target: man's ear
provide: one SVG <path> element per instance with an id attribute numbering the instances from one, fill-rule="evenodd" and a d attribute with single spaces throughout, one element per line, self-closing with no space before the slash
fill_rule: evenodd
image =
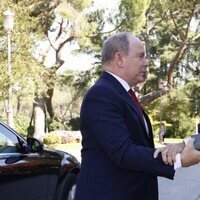
<path id="1" fill-rule="evenodd" d="M 115 55 L 115 61 L 120 68 L 123 68 L 124 67 L 123 58 L 123 54 L 120 52 L 116 52 Z"/>

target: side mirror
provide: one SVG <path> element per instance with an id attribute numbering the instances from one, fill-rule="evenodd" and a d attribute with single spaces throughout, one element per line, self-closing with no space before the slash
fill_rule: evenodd
<path id="1" fill-rule="evenodd" d="M 38 152 L 43 151 L 44 147 L 43 143 L 38 140 L 34 138 L 27 138 L 27 144 L 30 151 L 34 153 Z"/>

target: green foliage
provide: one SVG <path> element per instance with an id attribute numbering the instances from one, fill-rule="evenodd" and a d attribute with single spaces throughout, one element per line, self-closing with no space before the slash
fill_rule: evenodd
<path id="1" fill-rule="evenodd" d="M 76 130 L 80 130 L 80 117 L 75 117 L 77 118 L 72 118 L 70 119 L 68 124 L 71 129 L 71 130 L 76 131 Z"/>
<path id="2" fill-rule="evenodd" d="M 121 24 L 120 30 L 125 31 L 132 31 L 136 34 L 140 33 L 145 25 L 146 23 L 146 15 L 145 17 L 146 12 L 149 7 L 151 0 L 142 0 L 144 1 L 138 0 L 121 0 L 121 3 L 119 9 L 120 13 L 119 16 L 119 20 Z"/>
<path id="3" fill-rule="evenodd" d="M 50 132 L 52 133 L 45 134 L 45 137 L 44 135 L 43 140 L 44 144 L 50 147 L 55 147 L 56 144 L 60 144 L 61 142 L 61 138 L 59 134 L 55 132 Z"/>
<path id="4" fill-rule="evenodd" d="M 198 117 L 200 120 L 200 77 L 195 80 L 187 83 L 184 89 L 185 92 L 190 103 L 189 107 L 190 109 L 190 116 L 193 117 Z"/>
<path id="5" fill-rule="evenodd" d="M 29 124 L 29 126 L 27 128 L 27 137 L 34 137 L 34 126 Z"/>
<path id="6" fill-rule="evenodd" d="M 82 10 L 88 6 L 92 3 L 92 0 L 68 0 L 68 3 L 71 3 L 75 9 L 80 10 Z"/>
<path id="7" fill-rule="evenodd" d="M 162 121 L 165 125 L 167 130 L 167 137 L 180 138 L 184 138 L 191 135 L 191 134 L 195 132 L 195 118 L 193 117 L 189 117 L 189 113 L 191 113 L 190 106 L 191 102 L 192 103 L 185 93 L 183 88 L 179 88 L 179 90 L 174 90 L 170 91 L 170 93 L 147 106 L 148 111 L 152 121 L 154 132 L 158 134 L 160 122 L 160 112 L 162 112 Z"/>
<path id="8" fill-rule="evenodd" d="M 27 129 L 29 122 L 29 118 L 23 115 L 19 114 L 15 115 L 14 121 L 15 123 L 15 128 L 14 126 L 15 131 L 21 135 L 21 136 L 26 138 L 27 136 Z M 0 120 L 6 123 L 7 123 L 7 120 L 5 116 L 3 115 L 1 116 L 0 114 Z"/>
<path id="9" fill-rule="evenodd" d="M 169 65 L 173 60 L 180 47 L 186 42 L 186 50 L 180 56 L 175 64 L 173 71 L 174 71 L 173 76 L 175 77 L 174 82 L 175 86 L 181 81 L 185 80 L 188 74 L 194 74 L 194 66 L 196 66 L 196 72 L 198 72 L 199 60 L 199 47 L 198 42 L 199 24 L 196 28 L 191 21 L 196 20 L 197 25 L 199 20 L 198 16 L 199 5 L 198 1 L 189 2 L 185 0 L 175 1 L 167 0 L 163 1 L 149 0 L 145 1 L 131 0 L 121 0 L 119 8 L 119 13 L 112 21 L 115 27 L 114 31 L 131 31 L 140 36 L 145 42 L 147 51 L 147 58 L 149 58 L 150 64 L 150 78 L 143 91 L 143 94 L 157 90 L 158 81 L 161 79 L 165 81 L 168 75 Z M 110 34 L 106 32 L 99 37 L 92 38 L 93 45 L 97 45 L 101 46 L 102 42 L 102 38 Z M 103 20 L 97 22 L 103 24 Z M 96 47 L 96 51 L 100 50 Z M 189 73 L 184 73 L 189 70 Z M 197 36 L 196 40 L 193 39 Z M 97 20 L 97 17 L 93 18 Z"/>
<path id="10" fill-rule="evenodd" d="M 91 83 L 91 79 L 88 78 L 89 74 L 90 73 L 76 72 L 69 72 L 71 71 L 63 73 L 61 76 L 59 76 L 55 85 L 54 97 L 53 101 L 56 115 L 58 119 L 64 126 L 66 130 L 72 129 L 68 125 L 69 120 L 72 118 L 79 116 L 80 112 L 80 105 L 83 97 L 86 91 Z"/>
<path id="11" fill-rule="evenodd" d="M 0 10 L 1 16 L 3 16 L 3 12 L 9 7 L 15 13 L 14 22 L 14 27 L 13 32 L 11 36 L 12 42 L 11 44 L 12 48 L 11 56 L 12 58 L 11 62 L 12 68 L 12 77 L 11 82 L 7 81 L 8 79 L 7 65 L 5 61 L 7 61 L 7 56 L 6 33 L 2 26 L 0 32 L 4 41 L 2 48 L 5 51 L 0 51 L 0 62 L 2 69 L 0 75 L 2 83 L 2 88 L 1 90 L 2 96 L 6 96 L 6 92 L 9 85 L 13 85 L 13 87 L 18 87 L 20 94 L 25 96 L 33 94 L 33 89 L 38 85 L 40 85 L 40 89 L 43 90 L 44 92 L 45 84 L 41 78 L 41 74 L 45 71 L 43 67 L 33 58 L 32 54 L 32 50 L 34 46 L 35 39 L 39 37 L 40 33 L 38 26 L 38 21 L 37 17 L 32 17 L 31 14 L 32 10 L 27 8 L 27 6 L 31 6 L 32 1 L 18 1 L 14 2 L 10 0 L 6 1 L 1 1 L 1 5 Z M 3 23 L 4 18 L 0 18 L 1 23 Z M 42 89 L 42 85 L 44 88 Z"/>
<path id="12" fill-rule="evenodd" d="M 102 35 L 100 34 L 103 30 L 105 22 L 105 11 L 102 9 L 98 10 L 96 10 L 91 12 L 85 13 L 87 14 L 84 13 L 77 18 L 77 20 L 76 20 L 79 25 L 79 28 L 78 43 L 81 48 L 80 51 L 85 52 L 89 54 L 96 54 L 98 50 L 99 51 L 100 51 L 100 47 L 102 43 Z"/>
<path id="13" fill-rule="evenodd" d="M 48 123 L 48 131 L 50 132 L 58 130 L 64 130 L 65 129 L 63 124 L 57 121 L 50 119 Z"/>
<path id="14" fill-rule="evenodd" d="M 180 66 L 184 63 L 184 71 L 190 68 L 187 61 L 188 59 L 187 57 L 185 61 L 185 55 L 193 57 L 196 57 L 198 51 L 192 51 L 188 49 L 197 48 L 199 46 L 197 41 L 193 41 L 194 35 L 198 36 L 198 28 L 194 26 L 195 23 L 190 22 L 196 19 L 196 23 L 198 23 L 198 19 L 195 18 L 195 16 L 198 11 L 199 4 L 195 1 L 188 3 L 188 1 L 181 0 L 180 2 L 175 1 L 173 2 L 168 0 L 162 1 L 156 1 L 152 0 L 151 4 L 148 10 L 147 15 L 146 33 L 148 36 L 144 39 L 148 41 L 150 52 L 151 65 L 160 67 L 157 67 L 157 72 L 164 65 L 166 69 L 165 77 L 167 74 L 169 64 L 174 58 L 179 48 L 187 41 L 187 50 L 181 54 L 180 59 L 176 62 L 176 66 L 174 75 L 179 77 L 184 78 L 183 73 L 184 73 Z M 192 60 L 192 58 L 190 61 L 192 64 L 196 62 L 196 59 Z M 192 45 L 189 44 L 192 43 Z"/>
<path id="15" fill-rule="evenodd" d="M 121 0 L 119 10 L 119 14 L 115 17 L 109 12 L 109 17 L 105 18 L 105 10 L 101 9 L 90 13 L 84 9 L 91 4 L 92 0 L 77 0 L 63 1 L 51 0 L 47 1 L 41 0 L 26 0 L 16 1 L 9 0 L 5 1 L 0 1 L 0 63 L 1 67 L 0 76 L 0 98 L 4 103 L 7 96 L 7 92 L 8 86 L 13 85 L 13 88 L 20 88 L 14 95 L 22 98 L 29 97 L 29 101 L 33 101 L 34 97 L 33 95 L 37 90 L 37 95 L 45 96 L 47 88 L 56 86 L 59 92 L 55 92 L 54 102 L 55 113 L 58 114 L 58 122 L 50 121 L 49 130 L 68 128 L 66 124 L 71 123 L 72 127 L 76 127 L 77 116 L 79 116 L 79 107 L 83 96 L 88 88 L 101 74 L 100 61 L 97 61 L 94 68 L 81 73 L 73 72 L 66 73 L 61 76 L 57 76 L 55 68 L 59 65 L 57 61 L 56 67 L 51 69 L 46 70 L 42 63 L 38 62 L 33 58 L 32 53 L 38 41 L 42 38 L 46 38 L 47 32 L 55 17 L 58 13 L 64 19 L 71 19 L 76 26 L 76 34 L 74 38 L 79 44 L 81 48 L 80 50 L 94 55 L 99 58 L 103 38 L 107 37 L 112 31 L 105 29 L 106 20 L 113 24 L 113 31 L 130 31 L 139 35 L 146 44 L 147 56 L 150 61 L 150 77 L 142 91 L 142 95 L 156 90 L 160 79 L 166 80 L 168 74 L 169 66 L 182 44 L 186 44 L 185 50 L 175 64 L 174 77 L 174 91 L 170 92 L 167 96 L 162 98 L 163 114 L 163 118 L 168 130 L 169 136 L 178 137 L 183 137 L 191 133 L 194 128 L 193 117 L 199 117 L 200 112 L 199 91 L 199 62 L 200 58 L 199 31 L 199 5 L 198 1 L 194 1 L 180 0 L 176 1 L 166 0 L 147 0 L 143 1 L 137 0 Z M 12 79 L 8 82 L 7 57 L 7 45 L 6 33 L 3 27 L 3 13 L 9 6 L 15 13 L 15 21 L 14 30 L 12 34 Z M 152 120 L 155 132 L 158 132 L 160 105 L 160 99 L 148 105 L 147 109 Z M 20 117 L 17 117 L 17 129 L 21 132 L 25 134 L 28 123 Z M 27 109 L 32 110 L 30 106 L 23 109 L 21 113 L 28 116 Z M 180 85 L 186 84 L 185 90 L 176 89 Z M 196 22 L 197 26 L 194 28 L 192 21 Z M 184 98 L 188 98 L 193 100 L 184 100 Z M 188 120 L 187 114 L 192 118 Z M 196 81 L 190 80 L 196 77 Z"/>
<path id="16" fill-rule="evenodd" d="M 181 138 L 183 138 L 190 135 L 194 132 L 195 128 L 195 123 L 194 119 L 187 117 L 189 116 L 188 113 L 190 113 L 189 106 L 190 103 L 185 94 L 183 93 L 179 90 L 180 91 L 175 91 L 169 94 L 167 98 L 167 102 L 168 106 L 164 108 L 163 117 L 164 118 L 165 118 L 168 123 L 172 125 L 169 129 L 168 131 L 170 136 Z"/>
<path id="17" fill-rule="evenodd" d="M 79 1 L 75 0 L 70 1 L 62 1 L 52 0 L 48 1 L 38 0 L 29 0 L 15 1 L 10 0 L 6 1 L 1 1 L 0 4 L 0 25 L 0 36 L 3 36 L 0 48 L 0 64 L 2 67 L 0 74 L 0 92 L 0 98 L 3 100 L 7 99 L 7 95 L 8 87 L 12 86 L 19 89 L 16 94 L 21 97 L 26 96 L 32 96 L 32 102 L 36 93 L 37 97 L 46 96 L 47 88 L 53 87 L 56 75 L 56 69 L 46 69 L 43 65 L 42 61 L 38 62 L 33 56 L 33 52 L 36 46 L 38 41 L 46 36 L 47 32 L 55 18 L 55 14 L 62 14 L 62 5 L 72 5 L 70 8 L 65 10 L 65 12 L 69 12 L 73 6 L 75 19 L 79 17 L 85 19 L 84 14 L 79 14 L 85 7 L 92 3 L 90 0 Z M 7 60 L 6 41 L 6 33 L 3 28 L 3 13 L 8 7 L 15 13 L 14 24 L 14 29 L 12 35 L 12 78 L 8 80 L 7 65 L 5 60 Z M 66 7 L 64 6 L 64 10 Z"/>
<path id="18" fill-rule="evenodd" d="M 23 115 L 18 114 L 16 115 L 15 116 L 15 120 L 14 118 L 15 124 L 15 130 L 24 137 L 27 137 L 27 128 L 29 124 L 29 119 L 28 117 Z"/>
<path id="19" fill-rule="evenodd" d="M 56 145 L 60 144 L 64 144 L 68 143 L 75 142 L 79 141 L 72 132 L 68 132 L 64 131 L 65 132 L 57 131 L 53 131 L 49 133 L 44 135 L 43 140 L 44 144 L 48 146 L 48 147 L 55 148 L 56 146 Z"/>

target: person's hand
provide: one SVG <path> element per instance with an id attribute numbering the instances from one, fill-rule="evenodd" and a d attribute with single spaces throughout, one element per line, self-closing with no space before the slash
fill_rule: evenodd
<path id="1" fill-rule="evenodd" d="M 181 154 L 181 159 L 182 167 L 187 167 L 192 165 L 197 164 L 200 162 L 200 151 L 196 150 L 194 147 L 194 143 L 195 139 L 190 139 L 188 143 L 184 149 Z"/>
<path id="2" fill-rule="evenodd" d="M 170 144 L 171 143 L 167 144 L 166 145 L 165 147 L 157 148 L 155 152 L 154 153 L 154 158 L 157 158 L 158 154 L 161 153 L 162 159 L 165 164 L 168 164 L 173 165 L 173 164 L 176 160 L 176 154 L 181 153 L 183 150 L 185 146 L 183 142 L 182 143 Z"/>

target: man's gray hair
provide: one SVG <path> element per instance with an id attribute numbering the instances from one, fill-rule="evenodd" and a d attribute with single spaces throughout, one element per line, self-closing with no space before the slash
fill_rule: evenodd
<path id="1" fill-rule="evenodd" d="M 104 41 L 102 49 L 102 65 L 107 64 L 109 64 L 114 58 L 116 52 L 122 52 L 126 55 L 128 55 L 129 51 L 129 39 L 132 34 L 129 32 L 121 32 L 111 36 Z"/>

